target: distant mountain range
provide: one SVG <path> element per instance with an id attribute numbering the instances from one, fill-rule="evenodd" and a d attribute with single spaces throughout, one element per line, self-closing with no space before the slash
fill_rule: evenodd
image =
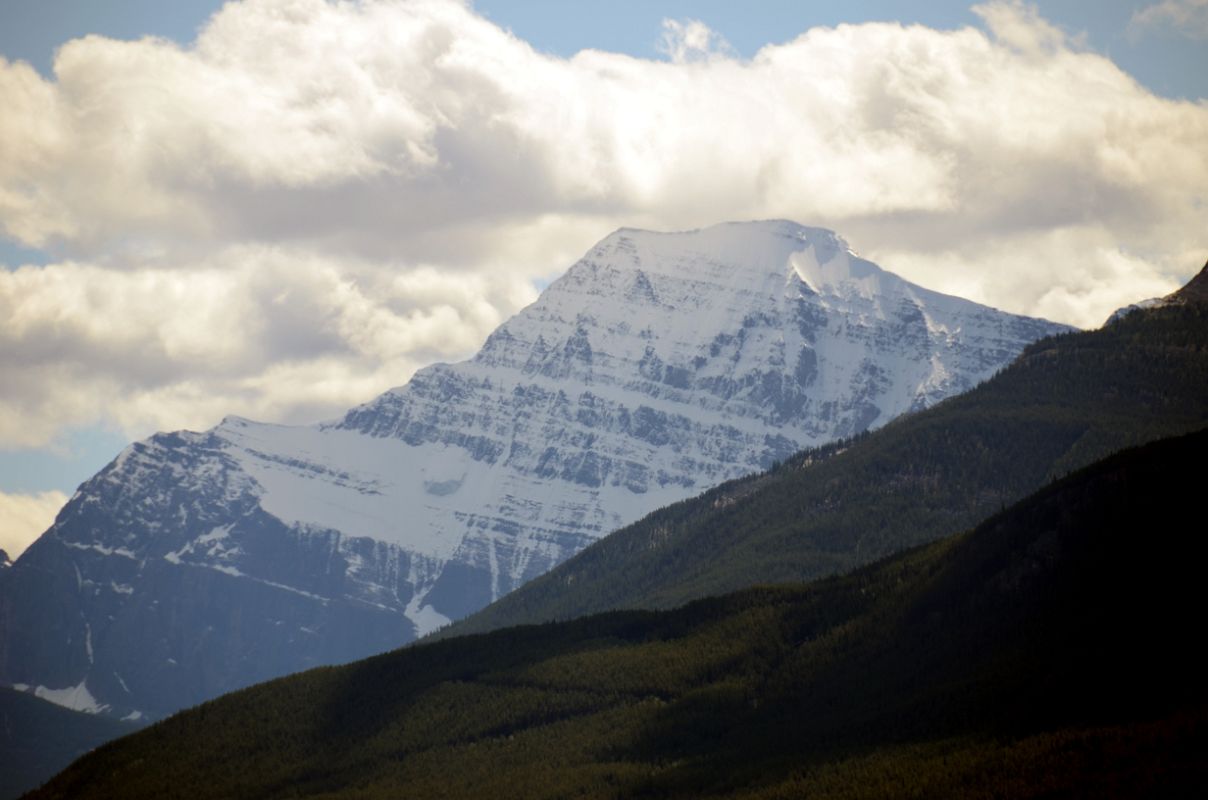
<path id="1" fill-rule="evenodd" d="M 1010 363 L 1028 343 L 1067 327 L 1013 315 L 917 287 L 858 257 L 832 232 L 785 222 L 758 222 L 669 235 L 624 229 L 607 237 L 530 305 L 495 331 L 474 359 L 423 369 L 409 382 L 333 422 L 298 428 L 229 418 L 209 432 L 160 434 L 131 446 L 78 490 L 47 532 L 0 576 L 0 681 L 70 707 L 146 720 L 270 677 L 391 649 L 485 605 L 650 511 L 838 438 L 854 436 L 969 389 Z M 891 536 L 865 545 L 869 557 L 896 544 Z M 656 576 L 638 572 L 635 591 Z"/>

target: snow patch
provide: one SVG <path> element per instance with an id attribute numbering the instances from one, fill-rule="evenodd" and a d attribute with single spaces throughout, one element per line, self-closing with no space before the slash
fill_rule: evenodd
<path id="1" fill-rule="evenodd" d="M 228 538 L 230 531 L 234 526 L 234 522 L 213 528 L 209 533 L 204 534 L 196 539 L 196 543 L 206 545 Z"/>
<path id="2" fill-rule="evenodd" d="M 66 546 L 74 549 L 90 551 L 96 552 L 106 556 L 117 556 L 133 560 L 138 560 L 138 556 L 129 549 L 120 547 L 110 547 L 97 543 L 63 542 Z"/>
<path id="3" fill-rule="evenodd" d="M 411 600 L 404 611 L 404 615 L 416 626 L 416 637 L 420 638 L 451 623 L 451 619 L 438 612 L 430 605 L 422 604 L 426 593 L 422 595 L 417 593 Z"/>
<path id="4" fill-rule="evenodd" d="M 51 689 L 40 685 L 34 689 L 35 696 L 66 708 L 93 714 L 107 710 L 111 706 L 97 701 L 88 689 L 85 679 L 75 686 L 58 689 Z"/>

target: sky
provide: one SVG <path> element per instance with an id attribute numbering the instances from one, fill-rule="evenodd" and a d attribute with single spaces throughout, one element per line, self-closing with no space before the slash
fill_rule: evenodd
<path id="1" fill-rule="evenodd" d="M 1171 292 L 1208 258 L 1208 0 L 988 2 L 801 2 L 460 0 L 246 0 L 224 4 L 211 0 L 0 0 L 0 468 L 0 546 L 14 556 L 45 528 L 73 490 L 130 442 L 159 430 L 206 429 L 229 413 L 288 424 L 326 419 L 407 380 L 417 367 L 470 356 L 491 331 L 609 232 L 623 225 L 673 231 L 737 219 L 782 218 L 834 228 L 861 254 L 917 283 L 1008 310 L 1093 328 L 1118 306 Z"/>

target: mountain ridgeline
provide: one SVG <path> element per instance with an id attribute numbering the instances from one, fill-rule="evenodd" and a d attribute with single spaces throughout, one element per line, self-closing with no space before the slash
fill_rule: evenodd
<path id="1" fill-rule="evenodd" d="M 350 666 L 312 670 L 207 703 L 87 755 L 36 794 L 35 798 L 163 798 L 592 797 L 870 798 L 885 797 L 1196 797 L 1207 781 L 1208 659 L 1194 630 L 1208 608 L 1200 575 L 1208 550 L 1198 510 L 1208 431 L 1130 449 L 1067 477 L 986 521 L 978 529 L 809 586 L 753 589 L 663 612 L 625 611 L 416 645 Z"/>
<path id="2" fill-rule="evenodd" d="M 398 646 L 487 604 L 612 531 L 655 509 L 839 437 L 851 436 L 970 388 L 1011 361 L 1029 343 L 1066 327 L 1010 314 L 917 287 L 860 258 L 830 231 L 775 221 L 724 225 L 671 235 L 624 229 L 601 241 L 529 306 L 499 327 L 472 360 L 424 368 L 407 383 L 325 425 L 282 426 L 229 417 L 211 431 L 160 434 L 130 446 L 72 497 L 49 530 L 0 576 L 0 680 L 80 709 L 149 720 L 247 684 L 318 665 L 349 661 Z"/>
<path id="3" fill-rule="evenodd" d="M 1208 302 L 1196 288 L 1208 282 L 1204 271 L 1191 284 L 1156 307 L 1126 315 L 1099 330 L 1056 336 L 1032 345 L 1009 367 L 973 391 L 896 421 L 867 436 L 794 456 L 769 472 L 723 484 L 693 499 L 669 506 L 616 533 L 441 635 L 451 635 L 572 617 L 615 608 L 668 608 L 698 598 L 761 583 L 801 581 L 848 570 L 893 552 L 965 529 L 1050 481 L 1121 448 L 1208 426 Z"/>

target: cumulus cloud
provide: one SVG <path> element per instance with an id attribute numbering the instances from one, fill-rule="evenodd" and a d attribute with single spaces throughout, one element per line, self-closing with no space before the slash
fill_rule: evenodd
<path id="1" fill-rule="evenodd" d="M 1129 26 L 1134 33 L 1150 29 L 1168 29 L 1193 39 L 1208 40 L 1208 0 L 1166 0 L 1153 4 L 1134 13 Z"/>
<path id="2" fill-rule="evenodd" d="M 0 491 L 0 550 L 4 550 L 14 562 L 26 548 L 52 524 L 56 515 L 68 499 L 66 495 L 56 490 L 30 494 L 7 494 Z"/>
<path id="3" fill-rule="evenodd" d="M 621 224 L 672 230 L 730 219 L 782 217 L 835 228 L 865 255 L 913 280 L 997 306 L 1086 326 L 1098 324 L 1117 305 L 1172 290 L 1204 261 L 1202 235 L 1208 178 L 1208 105 L 1156 98 L 1106 58 L 1087 51 L 1022 2 L 989 2 L 975 8 L 986 27 L 944 31 L 882 23 L 812 29 L 743 61 L 717 35 L 695 20 L 665 22 L 662 61 L 588 50 L 568 59 L 545 55 L 453 0 L 249 0 L 226 5 L 189 45 L 85 37 L 62 46 L 50 81 L 23 64 L 0 62 L 0 234 L 60 254 L 59 263 L 0 275 L 0 444 L 35 446 L 66 426 L 113 421 L 132 431 L 213 424 L 225 412 L 285 421 L 327 416 L 404 380 L 423 363 L 468 355 L 496 323 L 532 299 L 534 282 L 566 267 L 596 240 Z"/>

